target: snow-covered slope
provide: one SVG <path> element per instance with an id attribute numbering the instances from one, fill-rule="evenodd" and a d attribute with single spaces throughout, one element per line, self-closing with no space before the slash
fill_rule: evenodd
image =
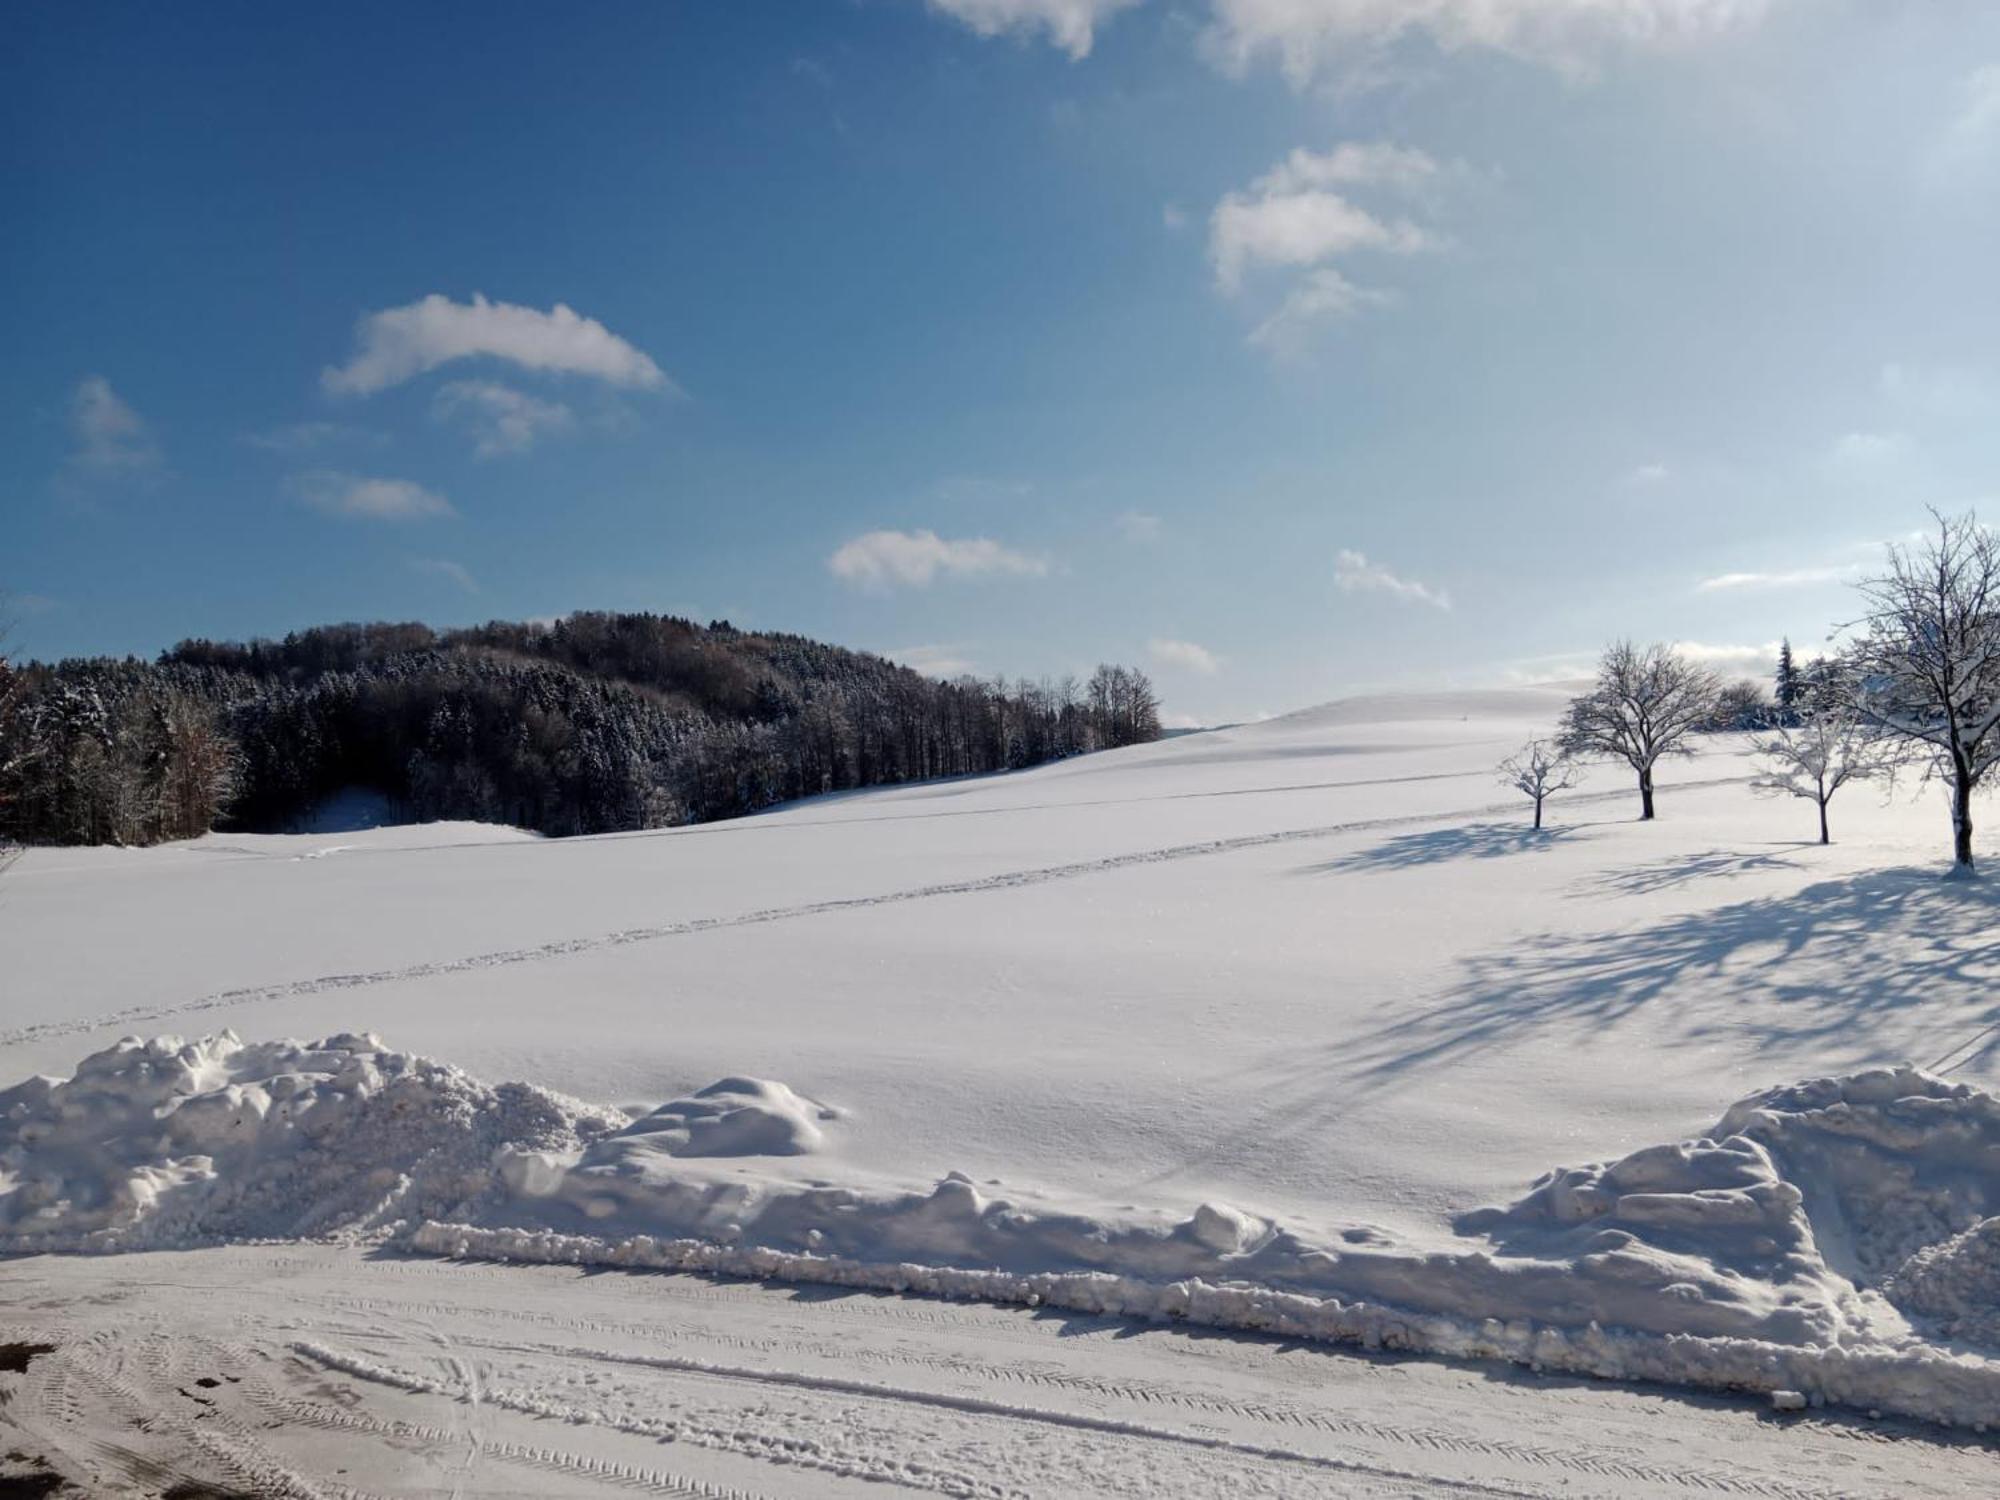
<path id="1" fill-rule="evenodd" d="M 0 882 L 0 939 L 10 963 L 0 1058 L 6 1077 L 67 1073 L 126 1032 L 311 1037 L 376 1030 L 396 1049 L 640 1115 L 678 1101 L 650 1130 L 503 1143 L 513 1164 L 455 1205 L 428 1243 L 444 1248 L 766 1266 L 864 1278 L 905 1260 L 1053 1301 L 1069 1295 L 1190 1313 L 1174 1283 L 1255 1285 L 1320 1306 L 1209 1300 L 1204 1316 L 1642 1373 L 1691 1375 L 1615 1345 L 1618 1332 L 1687 1331 L 1792 1349 L 1910 1349 L 1906 1314 L 1975 1331 L 1990 1251 L 1976 1194 L 1959 1192 L 1897 1259 L 1866 1260 L 1817 1178 L 1829 1169 L 1720 1118 L 1759 1089 L 1915 1062 L 1956 1083 L 1993 1084 L 1984 890 L 1937 881 L 1944 819 L 1927 797 L 1884 806 L 1862 787 L 1834 804 L 1835 847 L 1810 846 L 1810 808 L 1751 797 L 1744 744 L 1725 736 L 1663 774 L 1660 822 L 1638 825 L 1626 775 L 1607 768 L 1552 806 L 1554 827 L 1538 838 L 1492 775 L 1499 757 L 1553 724 L 1563 692 L 1526 690 L 1347 703 L 1012 775 L 820 799 L 733 824 L 599 839 L 495 842 L 460 831 L 365 830 L 314 841 L 227 838 L 151 851 L 34 851 Z M 1905 1408 L 1922 1402 L 1842 1381 L 1808 1359 L 1762 1379 Z M 752 1153 L 695 1156 L 718 1078 Z M 1884 1131 L 1949 1086 L 1890 1070 Z M 1709 1135 L 1712 1152 L 1649 1149 Z M 1732 1353 L 1708 1367 L 1750 1384 Z M 1937 1414 L 1971 1410 L 1948 1391 Z"/>

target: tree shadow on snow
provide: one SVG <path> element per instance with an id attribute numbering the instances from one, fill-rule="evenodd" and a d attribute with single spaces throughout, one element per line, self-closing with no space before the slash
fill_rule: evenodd
<path id="1" fill-rule="evenodd" d="M 1301 867 L 1294 874 L 1309 875 L 1415 868 L 1462 859 L 1485 859 L 1545 851 L 1573 838 L 1582 829 L 1596 824 L 1548 826 L 1538 831 L 1524 823 L 1481 823 L 1397 835 L 1367 848 L 1331 861 Z"/>
<path id="2" fill-rule="evenodd" d="M 1796 861 L 1776 854 L 1712 850 L 1705 854 L 1677 857 L 1666 861 L 1609 871 L 1581 883 L 1581 888 L 1617 896 L 1643 896 L 1705 880 L 1734 877 L 1743 874 L 1799 868 Z M 1818 846 L 1802 843 L 1783 847 L 1809 848 Z"/>
<path id="3" fill-rule="evenodd" d="M 2000 1058 L 2000 883 L 1944 881 L 1935 866 L 1880 871 L 1602 933 L 1529 934 L 1507 951 L 1476 955 L 1464 962 L 1461 979 L 1428 1005 L 1397 1004 L 1371 1031 L 1317 1041 L 1295 1036 L 1243 1069 L 1232 1082 L 1259 1105 L 1214 1143 L 1213 1160 L 1245 1150 L 1305 1150 L 1373 1097 L 1461 1064 L 1517 1048 L 1573 1052 L 1650 1010 L 1669 1006 L 1674 1027 L 1647 1027 L 1645 1047 L 1713 1047 L 1772 1070 L 1819 1074 L 1910 1058 L 1934 1071 L 1959 1073 Z M 1201 1164 L 1191 1160 L 1158 1175 L 1162 1182 Z"/>
<path id="4" fill-rule="evenodd" d="M 1945 882 L 1933 868 L 1902 868 L 1817 883 L 1799 891 L 1671 917 L 1653 925 L 1582 936 L 1550 934 L 1468 960 L 1466 982 L 1429 1010 L 1390 1021 L 1341 1052 L 1348 1076 L 1363 1086 L 1546 1036 L 1554 1040 L 1609 1031 L 1658 1000 L 1686 1007 L 1686 1043 L 1728 1042 L 1740 1056 L 1810 1055 L 1814 1068 L 1881 1063 L 1883 1032 L 1894 1030 L 1915 1061 L 1932 1068 L 1963 1068 L 2000 1046 L 2000 950 L 2000 890 L 1981 882 Z M 1912 1022 L 1925 1025 L 1913 1042 Z"/>

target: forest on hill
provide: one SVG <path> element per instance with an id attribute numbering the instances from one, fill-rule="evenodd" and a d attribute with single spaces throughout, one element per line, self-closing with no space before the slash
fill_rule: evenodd
<path id="1" fill-rule="evenodd" d="M 1105 664 L 1085 680 L 934 680 L 884 658 L 800 637 L 643 613 L 578 613 L 550 623 L 496 623 L 441 632 L 421 624 L 336 624 L 245 643 L 186 640 L 152 661 L 112 657 L 0 666 L 0 838 L 20 843 L 147 843 L 196 836 L 218 826 L 272 831 L 294 826 L 332 795 L 356 787 L 381 792 L 414 820 L 468 819 L 508 823 L 553 835 L 620 831 L 726 818 L 815 793 L 1027 766 L 1159 737 L 1158 701 L 1143 672 Z"/>

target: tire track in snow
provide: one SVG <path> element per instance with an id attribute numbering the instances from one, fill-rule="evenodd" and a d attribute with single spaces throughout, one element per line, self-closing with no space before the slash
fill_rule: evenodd
<path id="1" fill-rule="evenodd" d="M 837 1395 L 889 1401 L 967 1415 L 1047 1425 L 1105 1437 L 1177 1444 L 1241 1459 L 1292 1464 L 1339 1473 L 1422 1485 L 1427 1492 L 1451 1491 L 1483 1495 L 1532 1498 L 1534 1491 L 1389 1467 L 1131 1421 L 963 1395 L 926 1391 L 842 1377 L 757 1369 L 668 1356 L 616 1356 L 589 1351 L 533 1350 L 523 1352 L 561 1353 L 703 1378 L 785 1388 L 814 1394 Z M 300 1341 L 291 1347 L 303 1357 L 355 1377 L 428 1393 L 451 1394 L 445 1388 L 318 1344 Z M 616 1420 L 604 1420 L 603 1425 L 617 1427 Z"/>
<path id="2" fill-rule="evenodd" d="M 183 1001 L 132 1007 L 95 1016 L 40 1023 L 0 1031 L 0 1049 L 120 1025 L 144 1025 L 177 1016 L 340 991 L 558 959 L 584 953 L 727 929 L 997 890 L 1008 890 L 1132 868 L 1393 828 L 1452 823 L 1460 819 L 1516 812 L 1519 804 L 1514 800 L 1446 813 L 1407 814 L 1209 840 L 916 887 L 868 896 L 848 897 L 624 930 L 381 970 L 321 976 L 269 985 L 234 988 Z M 1627 800 L 1629 789 L 1568 798 L 1571 806 Z M 1743 775 L 1680 784 L 1668 790 L 1694 790 L 1748 781 Z"/>
<path id="3" fill-rule="evenodd" d="M 1303 1429 L 1342 1439 L 1362 1438 L 1426 1451 L 1505 1460 L 1527 1466 L 1720 1494 L 1767 1497 L 1771 1500 L 1831 1500 L 1831 1493 L 1728 1468 L 1699 1469 L 1624 1459 L 1609 1454 L 1549 1447 L 1507 1440 L 1488 1441 L 1439 1430 L 1342 1417 L 1285 1403 L 1232 1400 L 1135 1377 L 1112 1378 L 985 1363 L 960 1357 L 926 1355 L 905 1349 L 856 1352 L 842 1346 L 778 1340 L 775 1348 L 761 1350 L 906 1366 L 1003 1385 L 1025 1386 L 1062 1394 L 1079 1394 L 1280 1428 Z M 748 1346 L 752 1341 L 702 1331 L 604 1323 L 518 1309 L 481 1309 L 476 1315 L 548 1324 L 598 1336 L 608 1334 Z M 462 1339 L 461 1343 L 498 1352 L 647 1366 L 678 1357 L 628 1355 L 571 1346 L 499 1343 Z M 705 1369 L 704 1361 L 682 1361 Z"/>

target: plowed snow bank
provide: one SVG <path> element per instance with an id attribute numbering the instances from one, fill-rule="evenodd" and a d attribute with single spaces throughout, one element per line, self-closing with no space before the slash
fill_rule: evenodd
<path id="1" fill-rule="evenodd" d="M 2000 1341 L 2000 1099 L 1904 1067 L 1768 1090 L 1731 1108 L 1708 1137 L 1546 1175 L 1512 1206 L 1462 1214 L 1455 1241 L 1410 1247 L 1359 1225 L 1328 1242 L 1223 1203 L 1201 1203 L 1190 1216 L 1074 1210 L 988 1193 L 957 1172 L 925 1190 L 801 1181 L 757 1160 L 817 1150 L 836 1112 L 771 1081 L 731 1078 L 636 1120 L 518 1083 L 489 1087 L 448 1066 L 385 1050 L 372 1036 L 246 1046 L 229 1034 L 197 1042 L 129 1040 L 85 1060 L 72 1080 L 32 1079 L 0 1095 L 0 1248 L 108 1250 L 397 1229 L 407 1245 L 438 1253 L 694 1269 L 1057 1305 L 1487 1357 L 1600 1374 L 1781 1391 L 1976 1425 L 2000 1409 L 2000 1361 L 1931 1340 Z"/>

